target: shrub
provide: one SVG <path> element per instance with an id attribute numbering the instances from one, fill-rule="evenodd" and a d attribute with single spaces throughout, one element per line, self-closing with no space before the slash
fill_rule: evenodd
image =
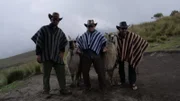
<path id="1" fill-rule="evenodd" d="M 171 16 L 173 16 L 179 13 L 179 11 L 175 10 L 173 10 L 170 15 Z"/>
<path id="2" fill-rule="evenodd" d="M 9 71 L 11 72 L 7 74 L 7 83 L 9 84 L 17 80 L 20 80 L 24 78 L 23 71 L 19 69 L 15 69 L 11 71 Z"/>
<path id="3" fill-rule="evenodd" d="M 150 43 L 151 43 L 158 41 L 154 38 L 149 38 L 146 40 Z"/>
<path id="4" fill-rule="evenodd" d="M 157 13 L 156 15 L 155 13 L 153 17 L 157 19 L 163 17 L 163 14 L 161 13 Z"/>
<path id="5" fill-rule="evenodd" d="M 160 40 L 165 41 L 167 40 L 167 36 L 160 36 Z"/>
<path id="6" fill-rule="evenodd" d="M 41 69 L 40 65 L 36 65 L 34 69 L 35 69 L 35 74 L 40 74 L 41 73 Z"/>

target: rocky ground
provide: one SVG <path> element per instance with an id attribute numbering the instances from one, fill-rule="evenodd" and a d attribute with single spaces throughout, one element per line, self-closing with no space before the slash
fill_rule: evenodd
<path id="1" fill-rule="evenodd" d="M 71 88 L 72 92 L 74 93 L 70 96 L 63 96 L 59 94 L 57 81 L 55 76 L 51 76 L 51 92 L 52 96 L 51 97 L 47 99 L 46 97 L 41 94 L 42 88 L 42 75 L 37 75 L 23 81 L 24 85 L 20 87 L 5 94 L 0 94 L 0 101 L 47 101 L 45 100 L 52 101 L 180 101 L 180 86 L 179 88 L 180 82 L 180 53 L 176 52 L 164 53 L 159 52 L 161 53 L 156 53 L 146 54 L 138 69 L 139 72 L 138 77 L 137 84 L 139 88 L 137 91 L 133 91 L 129 88 L 122 88 L 118 86 L 110 87 L 108 89 L 108 93 L 106 94 L 101 94 L 98 90 L 98 85 L 97 76 L 92 69 L 91 73 L 91 82 L 93 86 L 93 90 L 88 93 L 84 93 L 82 89 L 78 88 Z M 69 77 L 67 77 L 67 83 L 69 86 L 70 82 Z"/>

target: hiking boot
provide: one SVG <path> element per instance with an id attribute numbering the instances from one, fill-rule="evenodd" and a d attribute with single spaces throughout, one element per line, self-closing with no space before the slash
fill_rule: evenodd
<path id="1" fill-rule="evenodd" d="M 49 91 L 43 90 L 42 94 L 46 95 L 50 94 Z"/>
<path id="2" fill-rule="evenodd" d="M 49 92 L 50 91 L 45 91 L 45 89 L 42 93 L 45 99 L 47 99 L 51 98 L 51 96 Z"/>
<path id="3" fill-rule="evenodd" d="M 60 92 L 62 95 L 71 95 L 72 93 L 70 90 L 66 89 L 61 89 Z"/>

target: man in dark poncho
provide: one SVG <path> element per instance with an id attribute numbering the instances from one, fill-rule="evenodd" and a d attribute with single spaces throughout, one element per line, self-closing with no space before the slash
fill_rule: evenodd
<path id="1" fill-rule="evenodd" d="M 148 45 L 147 41 L 143 39 L 138 35 L 127 30 L 128 28 L 128 26 L 126 22 L 124 21 L 120 23 L 120 26 L 116 26 L 116 27 L 119 31 L 118 36 L 117 34 L 118 44 L 118 49 L 119 65 L 119 72 L 122 86 L 125 82 L 125 76 L 124 65 L 124 61 L 125 61 L 129 63 L 129 82 L 133 90 L 137 90 L 137 86 L 135 85 L 136 79 L 136 67 L 141 59 L 143 54 L 145 50 L 148 46 Z"/>
<path id="2" fill-rule="evenodd" d="M 85 87 L 86 87 L 85 91 L 89 91 L 91 87 L 89 75 L 89 73 L 92 62 L 94 67 L 96 72 L 97 72 L 99 81 L 99 85 L 102 91 L 104 91 L 105 85 L 105 72 L 103 64 L 102 56 L 102 52 L 105 52 L 106 50 L 105 45 L 106 47 L 106 40 L 103 34 L 96 30 L 95 29 L 95 28 L 97 24 L 98 23 L 94 23 L 94 20 L 88 20 L 86 25 L 85 23 L 86 28 L 87 26 L 87 31 L 81 36 L 80 37 L 77 41 L 77 43 L 81 53 L 81 63 L 83 76 Z"/>
<path id="3" fill-rule="evenodd" d="M 49 16 L 51 23 L 40 28 L 35 35 L 31 38 L 34 42 L 36 45 L 36 50 L 37 60 L 38 62 L 43 64 L 43 87 L 44 91 L 42 92 L 45 94 L 49 94 L 50 90 L 50 84 L 49 84 L 51 69 L 52 71 L 52 67 L 54 67 L 57 77 L 60 88 L 61 88 L 60 93 L 64 95 L 68 95 L 72 93 L 70 91 L 66 89 L 65 68 L 65 66 L 63 60 L 65 49 L 66 44 L 67 46 L 67 41 L 66 37 L 64 33 L 58 26 L 59 21 L 63 20 L 60 18 L 58 13 L 56 12 L 55 12 L 51 15 L 50 13 Z"/>

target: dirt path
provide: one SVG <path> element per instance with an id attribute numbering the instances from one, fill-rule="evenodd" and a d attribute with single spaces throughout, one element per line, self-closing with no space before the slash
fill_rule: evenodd
<path id="1" fill-rule="evenodd" d="M 180 54 L 178 53 L 170 53 L 166 54 L 162 53 L 157 53 L 159 54 L 150 54 L 146 56 L 144 56 L 144 59 L 139 66 L 139 72 L 137 84 L 139 87 L 138 91 L 133 91 L 129 88 L 121 88 L 117 86 L 115 87 L 109 88 L 109 93 L 104 95 L 99 92 L 96 88 L 98 88 L 98 84 L 97 77 L 93 71 L 91 71 L 91 76 L 93 87 L 94 89 L 90 92 L 86 94 L 83 93 L 81 89 L 77 88 L 76 89 L 72 89 L 74 95 L 70 96 L 66 96 L 58 95 L 58 88 L 57 83 L 55 75 L 51 77 L 51 87 L 52 91 L 50 92 L 54 95 L 49 99 L 45 99 L 41 94 L 42 86 L 42 75 L 38 75 L 33 77 L 26 80 L 24 86 L 10 92 L 6 94 L 1 94 L 0 97 L 0 101 L 47 101 L 45 100 L 52 101 L 180 101 L 180 60 Z M 70 84 L 70 82 L 66 83 Z M 69 81 L 69 77 L 68 80 Z"/>

